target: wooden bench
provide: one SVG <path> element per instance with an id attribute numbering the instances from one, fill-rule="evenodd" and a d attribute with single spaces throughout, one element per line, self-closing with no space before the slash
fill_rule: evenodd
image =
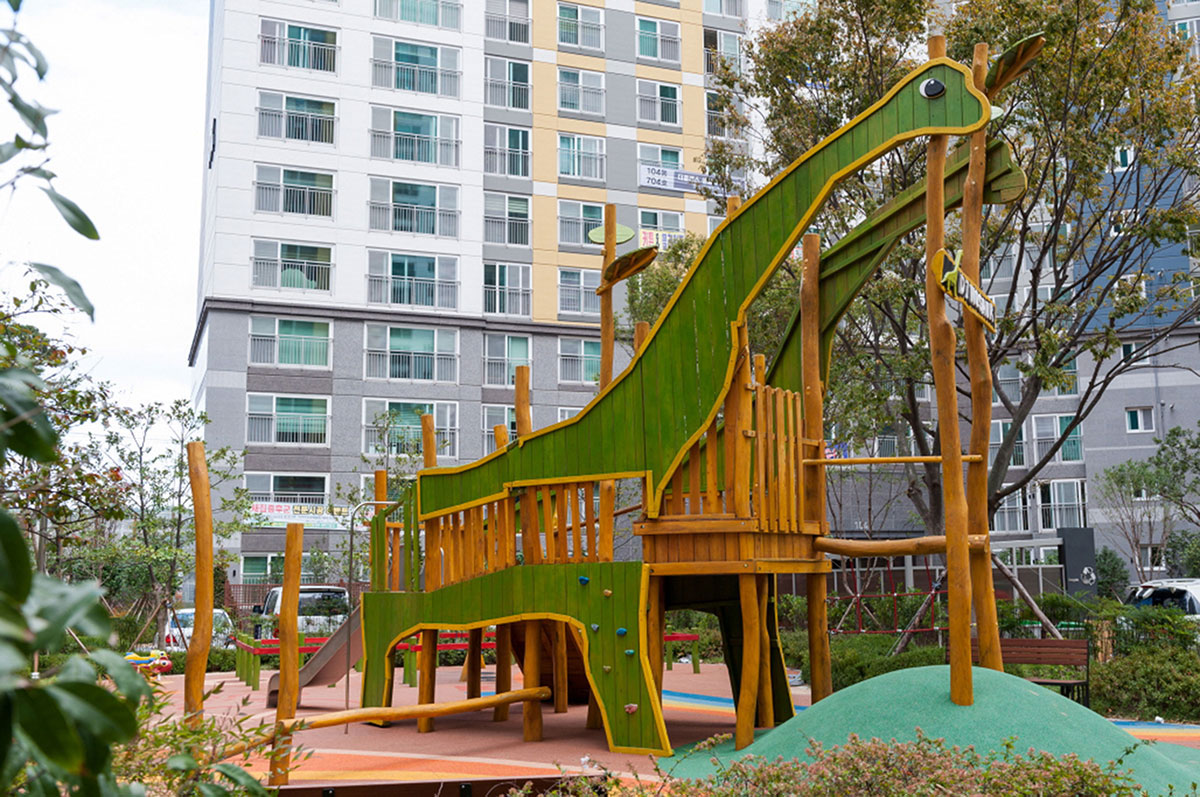
<path id="1" fill-rule="evenodd" d="M 1001 654 L 1005 664 L 1067 665 L 1083 668 L 1083 679 L 1066 679 L 1031 677 L 1026 679 L 1036 684 L 1057 687 L 1063 696 L 1090 707 L 1090 639 L 1050 639 L 1000 638 Z M 978 639 L 973 637 L 971 641 L 973 663 L 979 664 L 979 650 Z"/>

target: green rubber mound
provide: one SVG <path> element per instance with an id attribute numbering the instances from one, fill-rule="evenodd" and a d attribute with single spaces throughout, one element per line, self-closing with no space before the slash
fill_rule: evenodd
<path id="1" fill-rule="evenodd" d="M 949 701 L 949 666 L 932 666 L 895 671 L 860 683 L 836 693 L 769 732 L 762 732 L 748 748 L 735 752 L 730 741 L 708 753 L 689 754 L 689 749 L 679 749 L 674 757 L 661 760 L 663 770 L 681 778 L 701 778 L 713 773 L 712 756 L 728 761 L 750 754 L 769 760 L 803 758 L 810 738 L 820 741 L 826 748 L 843 744 L 852 733 L 864 739 L 913 741 L 918 727 L 930 738 L 945 738 L 947 745 L 972 746 L 980 753 L 1002 749 L 1006 738 L 1016 737 L 1015 751 L 1023 753 L 1032 748 L 1058 755 L 1070 753 L 1104 764 L 1122 757 L 1138 740 L 1091 710 L 1021 678 L 981 668 L 974 668 L 975 705 L 960 708 Z M 1200 766 L 1188 765 L 1195 757 L 1163 753 L 1162 744 L 1138 746 L 1122 763 L 1150 794 L 1166 793 L 1171 784 L 1186 794 L 1193 782 L 1200 782 Z"/>

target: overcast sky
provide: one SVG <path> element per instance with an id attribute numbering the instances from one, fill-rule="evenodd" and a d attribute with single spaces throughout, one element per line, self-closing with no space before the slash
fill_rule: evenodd
<path id="1" fill-rule="evenodd" d="M 17 84 L 24 95 L 60 112 L 48 119 L 56 189 L 77 202 L 91 217 L 100 232 L 100 241 L 89 242 L 68 229 L 33 183 L 0 201 L 0 262 L 40 261 L 56 265 L 80 281 L 96 307 L 96 323 L 76 326 L 76 336 L 94 351 L 88 365 L 95 376 L 113 383 L 126 404 L 189 397 L 191 377 L 185 359 L 194 323 L 201 192 L 208 2 L 200 0 L 25 0 L 17 25 L 45 54 L 51 69 L 41 85 L 30 75 Z M 10 140 L 16 118 L 10 113 L 3 116 L 3 140 Z M 3 284 L 11 286 L 16 268 L 4 265 Z M 7 2 L 0 23 L 8 25 Z"/>

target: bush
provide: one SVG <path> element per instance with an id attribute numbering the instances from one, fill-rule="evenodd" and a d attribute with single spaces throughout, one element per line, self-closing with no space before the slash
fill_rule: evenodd
<path id="1" fill-rule="evenodd" d="M 1129 655 L 1117 657 L 1108 662 L 1092 664 L 1091 673 L 1091 702 L 1093 710 L 1108 715 L 1141 720 L 1152 720 L 1158 715 L 1167 720 L 1200 721 L 1200 657 L 1195 652 L 1168 645 L 1150 645 L 1135 649 Z"/>
<path id="2" fill-rule="evenodd" d="M 209 654 L 206 672 L 233 672 L 236 667 L 235 649 L 211 648 Z M 172 651 L 167 654 L 173 665 L 169 674 L 178 675 L 185 673 L 186 651 Z M 278 669 L 278 656 L 264 658 L 262 669 Z M 274 665 L 269 667 L 266 659 L 274 659 Z"/>
<path id="3" fill-rule="evenodd" d="M 807 629 L 807 598 L 792 594 L 777 594 L 776 600 L 778 620 L 781 628 L 800 629 Z"/>

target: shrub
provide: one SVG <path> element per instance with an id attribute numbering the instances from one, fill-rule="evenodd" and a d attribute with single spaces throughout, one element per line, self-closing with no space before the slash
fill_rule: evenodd
<path id="1" fill-rule="evenodd" d="M 807 629 L 807 598 L 793 594 L 777 594 L 776 601 L 779 626 L 794 629 Z"/>
<path id="2" fill-rule="evenodd" d="M 1141 647 L 1105 663 L 1095 663 L 1091 669 L 1091 707 L 1100 713 L 1135 719 L 1152 720 L 1158 715 L 1168 720 L 1200 721 L 1200 657 L 1195 652 L 1167 645 Z"/>
<path id="3" fill-rule="evenodd" d="M 236 666 L 235 649 L 211 648 L 209 653 L 206 672 L 233 672 Z M 173 665 L 169 674 L 183 674 L 185 670 L 186 658 L 186 651 L 172 651 L 167 654 Z M 265 657 L 275 659 L 274 669 L 278 667 L 278 657 Z M 263 669 L 272 669 L 264 659 Z"/>

